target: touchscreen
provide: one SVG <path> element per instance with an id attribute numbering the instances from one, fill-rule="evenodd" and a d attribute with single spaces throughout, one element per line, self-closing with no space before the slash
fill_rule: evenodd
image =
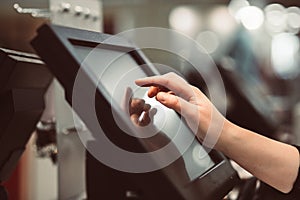
<path id="1" fill-rule="evenodd" d="M 180 117 L 172 110 L 167 108 L 155 100 L 155 98 L 149 98 L 147 95 L 148 88 L 142 88 L 137 86 L 134 81 L 139 78 L 146 77 L 146 73 L 139 67 L 137 63 L 130 54 L 124 54 L 124 52 L 99 48 L 94 48 L 92 52 L 92 47 L 80 46 L 74 45 L 75 50 L 81 60 L 84 60 L 84 66 L 87 72 L 91 74 L 96 79 L 102 83 L 105 88 L 109 93 L 114 101 L 121 106 L 124 102 L 124 97 L 129 87 L 132 92 L 134 98 L 142 99 L 154 109 L 155 113 L 151 119 L 152 126 L 154 126 L 156 130 L 164 134 L 171 141 L 172 139 L 178 131 L 183 131 L 187 134 L 192 134 L 188 127 L 182 125 Z M 193 180 L 199 177 L 216 164 L 196 139 L 195 139 L 182 156 L 187 174 L 190 180 Z M 156 134 L 151 132 L 148 134 Z"/>

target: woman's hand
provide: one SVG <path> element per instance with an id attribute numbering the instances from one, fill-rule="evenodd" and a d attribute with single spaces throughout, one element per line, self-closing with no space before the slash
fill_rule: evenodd
<path id="1" fill-rule="evenodd" d="M 216 143 L 213 147 L 221 151 L 230 158 L 235 161 L 255 176 L 261 180 L 282 192 L 287 193 L 292 189 L 298 173 L 299 163 L 299 152 L 295 147 L 276 141 L 240 127 L 226 120 L 217 110 L 203 93 L 198 89 L 190 85 L 180 77 L 173 73 L 169 73 L 161 76 L 157 76 L 136 80 L 136 84 L 140 86 L 151 86 L 148 92 L 149 97 L 156 97 L 157 100 L 166 106 L 175 110 L 182 115 L 190 126 L 195 126 L 197 123 L 199 128 L 197 134 L 200 139 L 205 141 L 210 136 Z"/>
<path id="2" fill-rule="evenodd" d="M 207 97 L 197 88 L 189 84 L 182 78 L 174 73 L 169 73 L 164 75 L 158 76 L 149 77 L 141 79 L 135 81 L 137 85 L 144 87 L 150 87 L 148 94 L 149 97 L 156 97 L 157 101 L 158 101 L 167 107 L 173 109 L 182 115 L 185 119 L 190 128 L 197 134 L 198 138 L 203 141 L 209 132 L 209 139 L 216 141 L 222 129 L 225 119 L 217 110 Z M 212 120 L 215 123 L 211 124 Z"/>

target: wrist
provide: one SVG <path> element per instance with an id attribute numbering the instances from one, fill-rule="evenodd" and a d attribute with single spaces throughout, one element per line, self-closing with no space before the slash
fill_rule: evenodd
<path id="1" fill-rule="evenodd" d="M 224 154 L 228 154 L 227 153 L 230 148 L 230 146 L 239 141 L 239 133 L 238 129 L 241 128 L 228 120 L 226 118 L 220 135 L 216 144 L 215 149 L 220 151 L 224 153 Z"/>

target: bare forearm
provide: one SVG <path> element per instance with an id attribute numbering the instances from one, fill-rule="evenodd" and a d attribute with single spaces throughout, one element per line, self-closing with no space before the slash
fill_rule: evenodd
<path id="1" fill-rule="evenodd" d="M 298 173 L 299 163 L 299 151 L 294 147 L 268 138 L 237 126 L 227 121 L 225 122 L 224 128 L 217 144 L 215 148 L 221 151 L 230 158 L 235 161 L 259 179 L 279 190 L 286 193 L 291 190 Z"/>
<path id="2" fill-rule="evenodd" d="M 220 136 L 217 134 L 219 130 L 211 135 L 207 135 L 211 123 L 213 128 L 218 127 L 219 124 L 223 124 L 223 117 L 214 107 L 207 97 L 197 88 L 190 85 L 183 79 L 174 73 L 170 73 L 160 76 L 155 76 L 142 79 L 136 80 L 136 84 L 140 86 L 152 86 L 147 93 L 149 97 L 154 97 L 161 103 L 167 107 L 173 109 L 181 114 L 186 120 L 189 125 L 194 130 L 196 122 L 200 121 L 197 134 L 200 140 L 206 139 L 206 136 L 210 136 L 213 140 L 218 136 L 218 141 L 215 148 L 221 151 L 230 158 L 235 161 L 258 178 L 277 189 L 283 192 L 289 192 L 292 188 L 298 173 L 299 163 L 299 155 L 298 151 L 295 147 L 272 140 L 250 131 L 237 126 L 226 120 Z M 165 88 L 173 92 L 171 93 L 166 93 Z"/>

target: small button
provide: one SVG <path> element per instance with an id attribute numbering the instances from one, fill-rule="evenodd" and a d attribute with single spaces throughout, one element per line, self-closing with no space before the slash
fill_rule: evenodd
<path id="1" fill-rule="evenodd" d="M 76 16 L 80 16 L 83 12 L 83 8 L 80 6 L 76 6 L 75 5 L 74 10 Z"/>
<path id="2" fill-rule="evenodd" d="M 60 4 L 61 10 L 61 11 L 66 13 L 69 12 L 70 12 L 71 6 L 71 4 L 69 3 L 63 2 Z"/>
<path id="3" fill-rule="evenodd" d="M 91 16 L 91 12 L 89 8 L 83 8 L 83 13 L 85 18 L 89 18 Z"/>

